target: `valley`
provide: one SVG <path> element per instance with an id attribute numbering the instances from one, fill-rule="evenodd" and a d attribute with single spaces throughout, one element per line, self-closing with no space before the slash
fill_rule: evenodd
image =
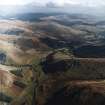
<path id="1" fill-rule="evenodd" d="M 36 102 L 39 105 L 66 105 L 64 104 L 73 105 L 97 105 L 104 105 L 105 103 L 105 40 L 105 34 L 104 36 L 105 30 L 105 20 L 94 16 L 81 14 L 56 13 L 30 13 L 28 14 L 20 14 L 3 17 L 3 19 L 0 19 L 0 105 L 35 105 Z"/>

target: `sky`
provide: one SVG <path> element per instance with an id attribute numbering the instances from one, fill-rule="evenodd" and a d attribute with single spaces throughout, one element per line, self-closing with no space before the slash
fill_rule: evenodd
<path id="1" fill-rule="evenodd" d="M 0 0 L 0 5 L 21 5 L 29 3 L 34 1 L 36 0 Z"/>
<path id="2" fill-rule="evenodd" d="M 77 5 L 81 5 L 88 6 L 86 5 L 93 6 L 98 6 L 105 5 L 105 0 L 42 0 L 40 1 L 44 3 L 47 2 L 51 2 L 49 1 L 53 2 L 52 1 L 56 3 L 61 4 L 68 3 L 76 5 L 79 4 Z"/>
<path id="3" fill-rule="evenodd" d="M 14 5 L 21 4 L 19 5 L 23 4 L 34 3 L 36 2 L 39 3 L 44 4 L 48 2 L 53 2 L 59 4 L 57 5 L 62 5 L 66 3 L 72 4 L 73 5 L 77 5 L 90 6 L 100 6 L 105 5 L 105 0 L 0 0 L 0 4 L 7 5 Z"/>
<path id="4" fill-rule="evenodd" d="M 103 14 L 104 16 L 105 6 L 105 0 L 0 0 L 0 14 L 3 10 L 3 13 L 7 14 L 5 13 L 20 12 L 26 12 L 24 11 L 28 12 L 26 11 L 31 12 L 29 11 L 33 12 L 33 10 L 37 12 L 40 11 L 38 12 L 42 11 L 41 12 L 45 11 L 43 12 L 50 11 L 55 11 L 53 12 L 57 11 L 60 12 L 58 11 L 63 11 L 63 12 L 65 11 L 69 13 L 72 12 L 81 13 L 81 12 L 83 13 L 100 14 L 98 15 Z M 40 7 L 46 4 L 46 3 L 50 3 L 48 2 L 53 2 L 55 4 L 57 4 L 57 5 L 52 5 L 52 4 L 45 6 L 48 7 L 56 7 L 58 5 L 58 6 L 59 7 L 67 7 L 67 8 L 48 8 L 51 10 L 48 10 L 45 8 L 40 9 L 42 8 L 35 8 L 34 9 L 35 5 L 39 7 Z M 26 6 L 17 6 L 19 5 L 25 5 Z M 67 6 L 66 4 L 71 4 Z M 6 5 L 6 9 L 5 6 L 1 6 L 4 5 Z M 29 4 L 27 5 L 24 4 Z M 11 6 L 12 5 L 14 6 Z M 93 8 L 90 8 L 91 7 Z M 53 10 L 54 9 L 56 10 Z"/>
<path id="5" fill-rule="evenodd" d="M 102 6 L 102 5 L 105 5 L 105 0 L 53 0 L 53 2 L 59 3 L 58 4 L 64 4 L 64 3 L 69 3 L 73 5 L 83 5 L 83 6 Z M 45 0 L 45 1 L 51 1 L 51 0 Z M 44 0 L 43 0 L 44 1 Z"/>

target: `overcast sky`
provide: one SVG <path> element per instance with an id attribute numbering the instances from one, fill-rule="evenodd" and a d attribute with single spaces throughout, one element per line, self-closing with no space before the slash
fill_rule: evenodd
<path id="1" fill-rule="evenodd" d="M 105 5 L 105 0 L 28 0 L 26 1 L 29 2 L 27 1 L 32 2 L 30 1 L 35 2 L 39 2 L 40 1 L 40 3 L 54 2 L 55 3 L 63 5 L 64 3 L 68 3 L 76 5 L 78 4 L 78 5 L 91 6 L 100 6 Z M 20 0 L 23 1 L 25 0 Z M 16 0 L 14 0 L 14 1 L 15 1 Z"/>
<path id="2" fill-rule="evenodd" d="M 105 0 L 0 0 L 0 4 L 10 4 L 14 5 L 19 4 L 25 4 L 33 2 L 36 2 L 44 4 L 48 2 L 52 2 L 56 3 L 60 5 L 63 5 L 65 3 L 69 3 L 74 5 L 78 5 L 89 6 L 100 6 L 105 5 Z"/>
<path id="3" fill-rule="evenodd" d="M 41 0 L 41 2 L 44 2 L 42 3 L 51 1 L 52 3 L 52 1 L 56 3 L 62 4 L 67 3 L 75 4 L 86 5 L 94 5 L 92 6 L 97 5 L 97 6 L 105 4 L 105 0 Z M 31 1 L 32 0 L 30 0 L 30 1 Z"/>

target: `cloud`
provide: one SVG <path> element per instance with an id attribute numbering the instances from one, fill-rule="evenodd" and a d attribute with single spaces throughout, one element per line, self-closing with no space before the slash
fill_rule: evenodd
<path id="1" fill-rule="evenodd" d="M 105 0 L 68 0 L 74 2 L 80 5 L 87 6 L 100 6 L 105 5 Z"/>
<path id="2" fill-rule="evenodd" d="M 62 5 L 66 3 L 74 5 L 78 5 L 87 6 L 101 6 L 105 5 L 105 0 L 42 0 L 41 3 L 53 2 L 57 4 Z"/>
<path id="3" fill-rule="evenodd" d="M 76 5 L 89 6 L 94 6 L 92 7 L 97 6 L 105 6 L 105 0 L 0 0 L 0 4 L 21 4 L 34 3 L 45 4 L 49 2 L 52 2 L 58 5 L 62 5 L 67 4 Z"/>

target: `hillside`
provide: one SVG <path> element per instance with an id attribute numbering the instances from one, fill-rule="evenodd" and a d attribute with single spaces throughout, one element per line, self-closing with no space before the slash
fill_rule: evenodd
<path id="1" fill-rule="evenodd" d="M 60 104 L 63 105 L 67 104 L 72 105 L 97 105 L 104 105 L 105 101 L 105 58 L 105 37 L 104 35 L 105 31 L 105 27 L 104 20 L 102 20 L 97 17 L 80 14 L 53 13 L 38 14 L 31 13 L 29 14 L 18 14 L 4 18 L 0 20 L 0 87 L 0 104 L 4 103 L 7 105 L 31 105 L 37 103 L 37 105 L 56 105 Z"/>

